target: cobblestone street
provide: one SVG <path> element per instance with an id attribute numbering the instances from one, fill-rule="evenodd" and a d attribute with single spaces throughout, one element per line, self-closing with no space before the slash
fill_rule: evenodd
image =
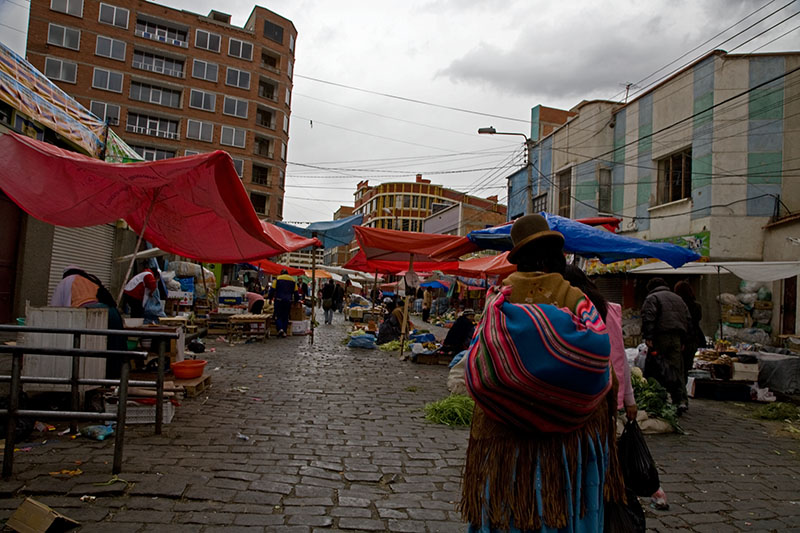
<path id="1" fill-rule="evenodd" d="M 466 530 L 455 510 L 468 431 L 433 425 L 424 420 L 423 405 L 446 396 L 446 367 L 408 364 L 379 350 L 353 350 L 342 345 L 346 327 L 339 314 L 332 325 L 318 327 L 313 346 L 307 336 L 234 346 L 209 339 L 205 355 L 213 387 L 198 397 L 184 400 L 162 436 L 153 436 L 151 426 L 128 426 L 122 480 L 99 486 L 94 483 L 110 481 L 113 441 L 53 440 L 16 455 L 13 480 L 1 484 L 0 517 L 7 518 L 27 494 L 82 523 L 82 531 L 146 532 L 335 531 L 445 532 Z M 659 464 L 671 507 L 669 511 L 646 510 L 652 531 L 800 531 L 800 441 L 774 434 L 775 428 L 742 416 L 741 407 L 697 400 L 682 421 L 688 434 L 650 436 L 651 451 Z M 79 468 L 84 472 L 76 477 L 54 476 L 48 473 Z M 81 502 L 82 495 L 96 495 L 95 502 Z"/>

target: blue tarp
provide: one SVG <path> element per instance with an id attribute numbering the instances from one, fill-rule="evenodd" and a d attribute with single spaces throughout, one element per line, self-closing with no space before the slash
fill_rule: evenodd
<path id="1" fill-rule="evenodd" d="M 441 289 L 448 290 L 449 286 L 439 281 L 431 281 L 427 282 L 424 282 L 419 285 L 424 288 Z"/>
<path id="2" fill-rule="evenodd" d="M 308 238 L 315 236 L 322 242 L 324 248 L 332 248 L 343 245 L 347 245 L 353 240 L 354 236 L 353 226 L 361 225 L 364 216 L 359 214 L 342 219 L 330 221 L 319 222 L 315 222 L 304 228 L 281 222 L 275 222 L 274 224 L 284 229 Z"/>
<path id="3" fill-rule="evenodd" d="M 542 212 L 552 230 L 558 231 L 565 236 L 565 251 L 587 257 L 597 257 L 602 263 L 610 263 L 626 259 L 648 257 L 660 259 L 676 269 L 688 262 L 700 259 L 700 255 L 688 249 L 672 244 L 646 241 L 641 239 L 619 235 L 566 218 L 544 212 Z M 489 249 L 507 251 L 513 248 L 510 234 L 511 224 L 469 232 L 467 238 L 482 249 Z"/>

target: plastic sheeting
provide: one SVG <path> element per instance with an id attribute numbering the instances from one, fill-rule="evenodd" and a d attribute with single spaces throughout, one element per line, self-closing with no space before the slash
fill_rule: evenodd
<path id="1" fill-rule="evenodd" d="M 113 222 L 122 217 L 137 234 L 146 226 L 144 238 L 161 249 L 188 258 L 209 262 L 235 263 L 264 258 L 320 244 L 317 239 L 306 239 L 258 219 L 229 155 L 223 151 L 151 162 L 117 164 L 101 161 L 14 133 L 0 136 L 0 188 L 24 210 L 36 218 L 55 225 L 71 227 L 93 226 Z"/>
<path id="2" fill-rule="evenodd" d="M 408 270 L 409 263 L 408 259 L 402 260 L 383 260 L 381 259 L 371 260 L 367 258 L 363 250 L 360 250 L 348 263 L 344 265 L 344 268 L 372 274 L 376 272 L 380 274 L 386 274 L 397 275 Z M 415 271 L 428 271 L 439 270 L 443 268 L 457 268 L 458 261 L 440 262 L 428 260 L 418 260 L 415 255 L 414 264 Z"/>
<path id="3" fill-rule="evenodd" d="M 361 250 L 368 260 L 397 261 L 408 263 L 410 256 L 414 254 L 414 270 L 418 271 L 439 269 L 441 265 L 431 260 L 430 255 L 444 246 L 460 240 L 459 236 L 398 231 L 358 226 L 354 228 Z M 433 267 L 424 267 L 421 263 L 431 263 Z"/>
<path id="4" fill-rule="evenodd" d="M 332 248 L 343 245 L 349 245 L 354 237 L 353 227 L 361 224 L 364 216 L 359 214 L 342 219 L 323 222 L 315 222 L 304 228 L 281 222 L 276 222 L 277 226 L 302 236 L 310 238 L 314 235 L 321 240 L 324 248 Z"/>
<path id="5" fill-rule="evenodd" d="M 265 273 L 274 276 L 280 275 L 281 271 L 285 269 L 289 275 L 295 276 L 304 275 L 305 271 L 304 270 L 286 265 L 282 265 L 262 258 L 261 260 L 251 261 L 250 264 Z"/>
<path id="6" fill-rule="evenodd" d="M 27 61 L 0 42 L 0 99 L 37 122 L 47 127 L 83 149 L 89 154 L 98 157 L 103 152 L 103 138 L 105 124 L 52 82 Z"/>
<path id="7" fill-rule="evenodd" d="M 605 264 L 631 258 L 650 257 L 659 259 L 674 267 L 678 267 L 688 262 L 699 259 L 700 255 L 685 248 L 667 243 L 650 242 L 640 239 L 618 235 L 574 220 L 543 212 L 540 214 L 546 218 L 551 229 L 563 233 L 565 240 L 564 251 L 587 257 L 596 257 Z M 466 237 L 473 245 L 473 249 L 490 249 L 509 252 L 513 247 L 510 234 L 512 223 L 504 225 L 471 232 Z M 455 253 L 470 249 L 463 240 L 459 242 L 449 243 L 451 250 L 439 250 L 433 257 L 450 258 Z"/>

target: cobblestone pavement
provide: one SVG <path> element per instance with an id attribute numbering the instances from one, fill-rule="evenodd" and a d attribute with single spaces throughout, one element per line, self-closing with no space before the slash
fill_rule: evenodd
<path id="1" fill-rule="evenodd" d="M 0 484 L 0 518 L 7 518 L 27 494 L 84 524 L 80 531 L 148 532 L 337 531 L 445 532 L 466 530 L 455 510 L 468 431 L 433 425 L 424 421 L 423 405 L 446 395 L 446 367 L 405 363 L 379 350 L 351 350 L 340 344 L 345 334 L 344 322 L 338 314 L 333 325 L 318 328 L 313 346 L 309 337 L 293 337 L 231 347 L 209 339 L 206 357 L 213 387 L 198 398 L 184 400 L 162 436 L 153 436 L 151 426 L 128 426 L 122 480 L 99 486 L 94 483 L 109 482 L 113 442 L 56 439 L 16 454 L 13 480 Z M 744 417 L 730 405 L 696 401 L 683 421 L 688 434 L 649 437 L 652 452 L 659 463 L 672 508 L 665 512 L 646 510 L 651 531 L 800 531 L 800 461 L 793 451 L 800 451 L 800 441 L 772 434 L 773 428 Z M 79 468 L 84 472 L 76 477 L 54 476 L 48 473 Z M 95 495 L 95 502 L 81 502 L 82 495 Z"/>

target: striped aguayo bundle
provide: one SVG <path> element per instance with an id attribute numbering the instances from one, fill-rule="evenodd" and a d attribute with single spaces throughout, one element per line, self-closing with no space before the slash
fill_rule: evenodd
<path id="1" fill-rule="evenodd" d="M 564 433 L 576 430 L 587 422 L 612 386 L 610 370 L 610 345 L 605 325 L 591 302 L 584 297 L 578 304 L 574 314 L 567 309 L 560 309 L 553 305 L 515 304 L 507 301 L 512 287 L 494 288 L 487 300 L 486 311 L 470 350 L 466 367 L 466 383 L 470 394 L 485 414 L 499 422 L 526 431 Z"/>

